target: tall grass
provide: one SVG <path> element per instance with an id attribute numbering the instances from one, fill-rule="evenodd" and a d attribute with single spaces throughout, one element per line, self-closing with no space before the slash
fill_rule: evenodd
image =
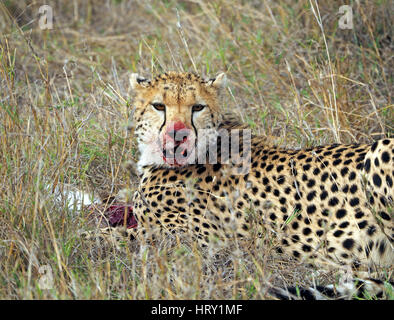
<path id="1" fill-rule="evenodd" d="M 101 1 L 48 1 L 54 12 L 54 29 L 44 31 L 39 28 L 39 2 L 6 0 L 0 4 L 0 299 L 17 299 L 265 299 L 270 285 L 327 283 L 336 280 L 332 274 L 315 275 L 309 267 L 275 255 L 273 239 L 266 238 L 252 244 L 234 243 L 229 246 L 202 250 L 190 242 L 180 243 L 165 240 L 157 245 L 126 245 L 123 253 L 103 243 L 83 243 L 79 236 L 80 232 L 93 227 L 88 210 L 79 211 L 54 191 L 75 188 L 103 197 L 117 193 L 121 188 L 134 186 L 138 181 L 130 177 L 124 162 L 136 159 L 136 145 L 126 130 L 131 109 L 128 75 L 132 71 L 149 77 L 168 70 L 195 71 L 206 76 L 225 70 L 231 80 L 222 108 L 233 110 L 259 134 L 276 137 L 275 143 L 290 147 L 302 147 L 332 143 L 369 142 L 382 136 L 392 136 L 394 124 L 392 97 L 393 81 L 392 5 L 390 1 L 352 1 L 354 28 L 346 31 L 338 27 L 339 8 L 344 1 L 260 1 Z M 48 281 L 50 289 L 43 289 L 43 281 Z"/>

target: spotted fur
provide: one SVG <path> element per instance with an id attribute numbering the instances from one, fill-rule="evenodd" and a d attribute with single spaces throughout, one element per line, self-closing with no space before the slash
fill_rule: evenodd
<path id="1" fill-rule="evenodd" d="M 278 243 L 277 252 L 322 266 L 351 265 L 354 269 L 361 268 L 392 267 L 394 257 L 393 250 L 394 228 L 393 220 L 394 176 L 394 139 L 383 139 L 371 144 L 328 145 L 299 150 L 284 149 L 270 146 L 264 137 L 251 136 L 251 167 L 247 174 L 235 174 L 227 163 L 196 164 L 172 167 L 158 160 L 152 161 L 145 156 L 140 163 L 141 181 L 133 199 L 134 213 L 139 225 L 138 230 L 126 230 L 127 236 L 133 239 L 150 230 L 158 229 L 170 233 L 191 232 L 203 245 L 220 239 L 237 238 L 251 238 L 256 225 L 276 239 Z M 188 73 L 166 73 L 151 81 L 134 77 L 133 85 L 136 92 L 135 133 L 141 144 L 140 152 L 144 154 L 144 135 L 159 134 L 169 120 L 179 119 L 191 127 L 219 129 L 239 127 L 220 112 L 219 96 L 221 85 L 219 79 L 203 80 L 199 76 Z M 159 118 L 149 105 L 152 100 L 159 100 L 169 107 L 165 118 Z M 196 103 L 204 103 L 207 107 L 203 115 L 192 124 L 191 106 Z"/>

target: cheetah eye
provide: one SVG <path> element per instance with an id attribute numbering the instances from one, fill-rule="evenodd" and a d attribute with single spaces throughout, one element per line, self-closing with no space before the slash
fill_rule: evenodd
<path id="1" fill-rule="evenodd" d="M 195 112 L 203 110 L 206 106 L 201 104 L 195 104 L 197 105 L 193 105 L 192 108 L 192 112 Z"/>
<path id="2" fill-rule="evenodd" d="M 165 105 L 161 103 L 151 103 L 151 104 L 156 110 L 161 111 L 165 111 Z"/>

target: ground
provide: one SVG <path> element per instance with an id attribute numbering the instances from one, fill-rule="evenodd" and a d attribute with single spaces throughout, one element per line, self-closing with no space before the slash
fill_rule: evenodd
<path id="1" fill-rule="evenodd" d="M 88 1 L 74 1 L 63 4 L 47 1 L 53 7 L 54 29 L 42 30 L 38 25 L 39 4 L 29 5 L 23 1 L 8 1 L 0 3 L 0 116 L 1 144 L 0 161 L 1 191 L 0 212 L 0 298 L 96 298 L 227 299 L 231 298 L 266 299 L 267 286 L 322 284 L 336 282 L 335 277 L 288 259 L 274 258 L 276 244 L 265 238 L 264 245 L 238 243 L 205 251 L 190 244 L 179 244 L 165 239 L 157 246 L 130 245 L 124 253 L 100 243 L 90 246 L 81 241 L 78 233 L 91 227 L 89 211 L 71 207 L 53 191 L 76 188 L 104 197 L 125 187 L 132 188 L 138 181 L 130 176 L 126 162 L 135 160 L 136 146 L 126 130 L 131 111 L 128 82 L 129 73 L 136 72 L 146 76 L 169 70 L 193 71 L 210 76 L 224 70 L 230 80 L 224 105 L 252 127 L 254 132 L 275 137 L 272 142 L 280 146 L 295 148 L 341 143 L 370 143 L 378 138 L 393 136 L 393 92 L 390 0 L 353 6 L 353 29 L 338 28 L 340 1 L 320 3 L 317 9 L 315 2 L 269 1 L 259 4 L 226 0 L 207 3 L 160 1 L 109 1 L 100 6 Z"/>

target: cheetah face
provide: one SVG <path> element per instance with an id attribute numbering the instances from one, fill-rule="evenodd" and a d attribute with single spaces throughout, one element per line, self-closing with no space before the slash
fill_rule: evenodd
<path id="1" fill-rule="evenodd" d="M 130 76 L 130 83 L 135 92 L 135 109 L 132 128 L 137 139 L 140 152 L 139 169 L 148 165 L 161 165 L 169 167 L 177 167 L 197 163 L 199 159 L 205 159 L 203 154 L 207 152 L 207 145 L 215 140 L 221 117 L 219 110 L 219 95 L 225 81 L 225 75 L 221 74 L 214 79 L 204 80 L 195 74 L 170 72 L 157 77 L 152 81 L 142 78 L 135 74 Z"/>

